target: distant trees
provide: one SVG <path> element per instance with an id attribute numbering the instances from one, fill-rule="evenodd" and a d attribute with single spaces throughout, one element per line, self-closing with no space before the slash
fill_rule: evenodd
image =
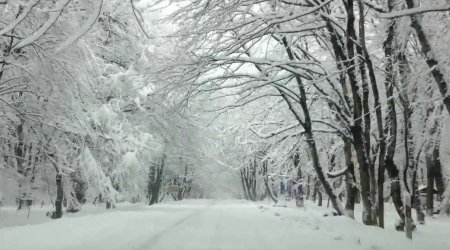
<path id="1" fill-rule="evenodd" d="M 208 102 L 210 109 L 230 118 L 233 111 L 246 112 L 235 116 L 248 125 L 233 125 L 248 153 L 258 147 L 268 148 L 261 164 L 270 158 L 276 164 L 267 170 L 273 174 L 280 173 L 287 159 L 294 155 L 293 150 L 307 146 L 308 150 L 302 153 L 302 163 L 313 167 L 308 169 L 318 180 L 337 213 L 353 217 L 353 209 L 358 189 L 363 205 L 363 223 L 384 227 L 384 186 L 389 183 L 391 197 L 401 220 L 398 229 L 412 232 L 411 208 L 418 202 L 417 187 L 426 180 L 420 173 L 428 171 L 428 193 L 433 189 L 433 169 L 438 169 L 436 176 L 443 176 L 443 168 L 431 167 L 432 158 L 442 162 L 439 134 L 443 127 L 444 114 L 439 112 L 446 104 L 446 76 L 450 67 L 446 61 L 448 32 L 440 32 L 448 29 L 448 15 L 445 0 L 434 3 L 419 1 L 428 11 L 416 7 L 417 1 L 354 1 L 298 0 L 293 1 L 188 1 L 174 11 L 171 17 L 179 27 L 176 33 L 178 46 L 177 56 L 166 62 L 168 66 L 160 71 L 162 80 L 169 86 L 188 93 L 187 98 L 196 98 Z M 254 200 L 254 183 L 257 178 L 252 164 L 240 164 L 240 175 L 245 197 Z M 341 206 L 334 183 L 324 174 L 328 172 L 329 178 L 337 178 L 336 184 L 345 174 L 346 190 L 346 209 Z M 321 148 L 334 143 L 343 154 L 332 159 Z M 425 28 L 421 18 L 430 23 Z M 411 24 L 415 32 L 408 28 Z"/>

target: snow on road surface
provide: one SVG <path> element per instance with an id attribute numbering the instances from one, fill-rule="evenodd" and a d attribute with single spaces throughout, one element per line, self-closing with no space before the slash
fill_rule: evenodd
<path id="1" fill-rule="evenodd" d="M 450 249 L 450 222 L 431 222 L 428 226 L 419 227 L 415 233 L 413 241 L 408 241 L 403 234 L 392 230 L 366 226 L 345 217 L 323 217 L 324 210 L 275 207 L 265 204 L 237 201 L 192 200 L 157 205 L 150 207 L 143 206 L 103 213 L 86 215 L 79 217 L 70 217 L 34 225 L 26 225 L 0 228 L 0 250 L 7 250 L 54 250 L 58 249 L 71 250 L 128 250 L 214 250 L 268 250 L 297 249 L 320 250 L 339 249 L 354 250 L 358 249 L 377 250 L 388 249 L 403 250 L 428 249 L 439 250 Z"/>

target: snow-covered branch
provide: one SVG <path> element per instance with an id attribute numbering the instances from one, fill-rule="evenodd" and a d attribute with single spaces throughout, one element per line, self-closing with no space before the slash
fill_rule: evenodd
<path id="1" fill-rule="evenodd" d="M 88 32 L 96 22 L 102 10 L 103 2 L 103 0 L 97 0 L 97 5 L 93 6 L 95 7 L 92 12 L 86 23 L 83 27 L 79 29 L 77 33 L 73 35 L 61 44 L 59 46 L 56 50 L 57 53 L 62 51 L 75 42 Z"/>
<path id="2" fill-rule="evenodd" d="M 434 12 L 441 12 L 450 11 L 450 5 L 445 5 L 441 6 L 424 6 L 407 9 L 399 11 L 396 11 L 388 13 L 384 13 L 380 14 L 380 17 L 388 19 L 398 18 L 399 17 L 408 16 L 425 13 Z"/>
<path id="3" fill-rule="evenodd" d="M 11 31 L 19 24 L 29 15 L 31 11 L 40 1 L 41 0 L 34 0 L 32 1 L 24 7 L 21 13 L 16 19 L 1 30 L 0 31 L 0 36 L 2 36 Z"/>
<path id="4" fill-rule="evenodd" d="M 364 3 L 365 5 L 374 10 L 381 13 L 386 13 L 387 11 L 386 12 L 385 8 L 370 0 L 365 0 Z"/>
<path id="5" fill-rule="evenodd" d="M 327 176 L 330 178 L 335 178 L 346 174 L 348 169 L 346 168 L 342 168 L 342 169 L 332 172 L 327 172 Z"/>
<path id="6" fill-rule="evenodd" d="M 31 35 L 27 37 L 18 43 L 14 46 L 13 46 L 12 50 L 17 50 L 29 45 L 33 43 L 37 40 L 49 30 L 56 22 L 63 12 L 65 8 L 69 3 L 72 0 L 61 0 L 57 5 L 56 10 L 50 13 L 50 17 L 46 21 L 40 28 Z"/>
<path id="7" fill-rule="evenodd" d="M 258 131 L 251 125 L 249 126 L 249 130 L 262 139 L 268 139 L 274 136 L 278 135 L 282 133 L 300 126 L 300 124 L 294 124 L 287 126 L 270 132 L 268 133 L 263 133 L 259 131 Z"/>

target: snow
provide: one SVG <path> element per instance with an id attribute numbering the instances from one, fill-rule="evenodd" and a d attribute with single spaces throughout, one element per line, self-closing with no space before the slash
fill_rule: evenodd
<path id="1" fill-rule="evenodd" d="M 64 0 L 60 2 L 59 3 L 54 11 L 51 11 L 50 17 L 48 19 L 39 29 L 30 36 L 29 36 L 22 40 L 13 47 L 12 50 L 14 50 L 22 48 L 32 43 L 38 39 L 43 35 L 53 26 L 64 10 L 65 7 L 69 4 L 70 0 Z"/>
<path id="2" fill-rule="evenodd" d="M 404 10 L 387 13 L 380 14 L 380 17 L 389 19 L 394 18 L 406 16 L 418 14 L 429 12 L 450 11 L 450 5 L 444 5 L 442 6 L 423 6 Z"/>
<path id="3" fill-rule="evenodd" d="M 431 249 L 450 249 L 450 243 L 446 237 L 450 224 L 449 220 L 428 220 L 427 225 L 419 225 L 412 241 L 407 240 L 402 233 L 397 232 L 392 228 L 383 229 L 363 225 L 359 222 L 345 217 L 324 217 L 327 208 L 319 208 L 308 202 L 305 209 L 294 208 L 289 202 L 288 207 L 275 207 L 269 204 L 248 202 L 239 200 L 220 201 L 214 200 L 189 200 L 181 202 L 174 202 L 148 207 L 143 204 L 133 205 L 121 205 L 116 209 L 107 211 L 93 208 L 86 209 L 76 217 L 66 217 L 62 219 L 33 225 L 15 226 L 0 228 L 0 244 L 2 250 L 43 249 L 49 250 L 60 249 L 109 249 L 155 249 L 159 250 L 170 249 L 184 250 L 219 249 L 247 250 L 256 249 L 349 249 L 394 249 L 398 250 Z M 395 218 L 392 209 L 387 209 L 387 218 Z M 392 220 L 387 226 L 394 225 Z M 0 214 L 6 211 L 0 210 Z"/>
<path id="4" fill-rule="evenodd" d="M 2 36 L 7 33 L 14 29 L 19 23 L 23 21 L 30 12 L 31 11 L 33 7 L 37 5 L 39 1 L 38 0 L 34 0 L 25 6 L 21 14 L 12 22 L 0 31 L 0 36 Z"/>
<path id="5" fill-rule="evenodd" d="M 87 20 L 85 25 L 79 29 L 78 28 L 77 32 L 61 44 L 56 50 L 56 52 L 60 52 L 68 47 L 79 39 L 88 32 L 95 23 L 97 20 L 102 10 L 103 0 L 98 0 L 96 5 L 94 5 L 94 9 L 92 10 L 88 20 Z"/>

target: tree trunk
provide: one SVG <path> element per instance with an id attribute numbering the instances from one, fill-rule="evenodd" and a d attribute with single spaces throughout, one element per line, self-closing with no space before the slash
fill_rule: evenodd
<path id="1" fill-rule="evenodd" d="M 254 202 L 255 201 L 258 199 L 258 196 L 256 188 L 257 184 L 256 179 L 257 168 L 256 159 L 253 164 L 253 166 L 251 170 L 251 190 Z"/>
<path id="2" fill-rule="evenodd" d="M 418 189 L 416 189 L 415 193 L 414 202 L 414 206 L 416 210 L 416 212 L 417 218 L 416 218 L 418 223 L 420 224 L 424 224 L 425 222 L 425 214 L 424 212 L 422 203 L 420 199 L 420 193 Z"/>
<path id="3" fill-rule="evenodd" d="M 442 168 L 441 163 L 439 157 L 439 145 L 433 145 L 433 149 L 431 154 L 427 155 L 426 161 L 427 167 L 427 201 L 426 199 L 427 215 L 432 216 L 434 212 L 434 197 L 435 191 L 434 186 L 436 185 L 437 190 L 437 194 L 440 200 L 445 190 L 445 186 L 442 173 Z"/>
<path id="4" fill-rule="evenodd" d="M 277 199 L 270 188 L 270 187 L 267 180 L 264 181 L 265 184 L 266 192 L 269 198 L 276 204 L 278 203 L 278 200 Z M 267 177 L 264 178 L 267 179 Z"/>
<path id="5" fill-rule="evenodd" d="M 351 147 L 351 143 L 349 142 L 344 142 L 344 153 L 347 169 L 345 176 L 346 180 L 347 200 L 346 198 L 345 211 L 346 215 L 351 218 L 354 219 L 354 210 L 356 199 L 357 191 L 356 176 L 355 178 L 354 164 L 351 160 L 351 154 L 352 156 Z"/>
<path id="6" fill-rule="evenodd" d="M 156 183 L 150 186 L 152 187 L 149 190 L 149 205 L 151 205 L 156 204 L 159 200 L 159 187 Z"/>
<path id="7" fill-rule="evenodd" d="M 306 193 L 306 199 L 309 199 L 310 197 L 310 176 L 308 173 L 307 178 Z"/>
<path id="8" fill-rule="evenodd" d="M 241 169 L 240 172 L 241 183 L 242 185 L 244 196 L 246 200 L 249 200 L 249 196 L 247 191 L 245 182 L 244 171 L 245 170 Z"/>
<path id="9" fill-rule="evenodd" d="M 391 195 L 395 208 L 401 219 L 402 223 L 404 222 L 404 217 L 402 209 L 401 191 L 398 180 L 399 180 L 398 171 L 394 163 L 394 158 L 396 145 L 397 129 L 397 125 L 396 108 L 393 93 L 395 82 L 395 71 L 393 65 L 395 58 L 393 51 L 395 48 L 394 40 L 396 24 L 393 20 L 389 25 L 386 38 L 383 44 L 383 47 L 386 60 L 385 71 L 385 81 L 384 81 L 386 92 L 386 96 L 388 108 L 385 124 L 385 130 L 384 134 L 385 136 L 383 142 L 386 148 L 383 160 L 380 155 L 379 161 L 384 161 L 383 169 L 379 168 L 378 177 L 378 209 L 379 223 L 380 227 L 384 227 L 384 202 L 383 198 L 384 190 L 383 186 L 384 182 L 384 169 L 386 169 L 391 181 Z M 388 0 L 387 3 L 389 12 L 393 11 L 394 8 L 395 0 Z M 381 151 L 381 145 L 380 147 L 380 153 Z"/>
<path id="10" fill-rule="evenodd" d="M 317 150 L 314 139 L 313 140 L 312 135 L 306 134 L 308 144 L 311 151 L 311 155 L 313 160 L 313 165 L 316 170 L 317 175 L 320 182 L 324 188 L 326 193 L 330 199 L 333 205 L 333 207 L 339 215 L 343 215 L 343 209 L 334 192 L 330 184 L 326 179 L 322 169 L 319 164 L 319 160 Z M 319 191 L 319 199 L 320 199 L 319 203 L 321 204 L 321 194 Z"/>
<path id="11" fill-rule="evenodd" d="M 62 175 L 61 173 L 57 173 L 56 178 L 56 185 L 57 191 L 55 203 L 55 211 L 53 215 L 52 216 L 53 219 L 57 219 L 61 218 L 63 213 L 62 210 L 62 203 L 64 194 L 63 191 L 62 179 Z"/>
<path id="12" fill-rule="evenodd" d="M 432 170 L 434 178 L 434 182 L 435 182 L 439 198 L 440 200 L 445 190 L 445 185 L 443 176 L 442 171 L 442 167 L 440 159 L 439 146 L 440 145 L 436 145 L 433 149 L 432 156 Z"/>
<path id="13" fill-rule="evenodd" d="M 330 184 L 326 178 L 322 168 L 320 164 L 319 159 L 318 153 L 315 141 L 312 130 L 312 123 L 308 107 L 307 99 L 308 100 L 301 76 L 298 74 L 294 74 L 296 82 L 300 95 L 300 104 L 303 114 L 303 119 L 301 118 L 293 107 L 291 102 L 287 99 L 286 95 L 282 94 L 284 99 L 288 105 L 291 111 L 305 130 L 306 141 L 308 145 L 310 152 L 314 169 L 320 182 L 331 201 L 333 205 L 333 207 L 340 216 L 344 212 L 341 204 L 337 198 Z M 287 41 L 286 37 L 283 37 L 282 42 L 288 56 L 291 61 L 295 61 L 295 58 L 291 49 Z"/>
<path id="14" fill-rule="evenodd" d="M 433 216 L 434 208 L 434 177 L 432 160 L 432 156 L 428 154 L 427 154 L 426 158 L 427 176 L 427 194 L 426 201 L 427 215 L 429 216 Z"/>
<path id="15" fill-rule="evenodd" d="M 268 168 L 268 163 L 266 159 L 263 163 L 262 169 L 264 178 L 264 183 L 266 191 L 267 194 L 272 201 L 276 204 L 279 202 L 273 193 L 269 185 Z"/>
<path id="16" fill-rule="evenodd" d="M 318 206 L 322 206 L 323 202 L 323 199 L 322 194 L 319 189 L 319 187 L 317 192 L 318 196 Z"/>
<path id="17" fill-rule="evenodd" d="M 384 226 L 384 174 L 385 170 L 384 161 L 386 150 L 386 145 L 384 135 L 384 131 L 382 117 L 382 113 L 379 94 L 378 87 L 376 80 L 375 73 L 371 59 L 366 46 L 365 37 L 365 19 L 364 4 L 362 0 L 359 0 L 358 3 L 359 8 L 360 26 L 360 40 L 361 46 L 366 64 L 368 69 L 372 92 L 373 93 L 374 105 L 377 123 L 378 137 L 379 142 L 378 147 L 379 147 L 378 162 L 378 184 L 376 183 L 374 166 L 375 162 L 372 163 L 371 192 L 371 197 L 374 204 L 378 197 L 378 210 L 373 212 L 373 213 L 378 215 L 379 222 L 378 225 L 383 228 Z M 376 195 L 378 192 L 378 196 Z"/>
<path id="18" fill-rule="evenodd" d="M 149 205 L 152 205 L 158 203 L 159 199 L 159 194 L 161 186 L 163 172 L 165 165 L 166 154 L 164 153 L 162 157 L 160 165 L 151 167 L 152 169 L 149 174 L 148 192 L 149 200 Z"/>
<path id="19" fill-rule="evenodd" d="M 370 198 L 371 194 L 370 181 L 370 167 L 368 155 L 368 149 L 364 140 L 364 131 L 362 127 L 363 111 L 363 106 L 360 94 L 359 87 L 356 77 L 356 73 L 354 69 L 355 63 L 355 49 L 356 33 L 354 27 L 354 23 L 355 19 L 353 6 L 354 0 L 347 0 L 345 4 L 347 15 L 347 38 L 346 43 L 348 56 L 347 54 L 348 61 L 346 70 L 349 80 L 351 88 L 353 101 L 353 114 L 354 124 L 350 129 L 353 137 L 353 141 L 358 161 L 360 173 L 360 188 L 363 205 L 363 223 L 367 225 L 376 225 L 376 220 L 373 211 L 373 205 Z"/>
<path id="20" fill-rule="evenodd" d="M 25 148 L 24 141 L 24 135 L 23 126 L 25 121 L 22 119 L 20 119 L 20 123 L 16 128 L 17 145 L 14 146 L 14 152 L 16 157 L 17 167 L 17 171 L 21 174 L 26 177 L 28 172 L 29 171 L 25 169 L 24 163 L 25 153 L 24 146 Z"/>
<path id="21" fill-rule="evenodd" d="M 318 189 L 316 184 L 317 182 L 317 180 L 314 180 L 313 187 L 313 192 L 312 201 L 315 202 L 317 198 Z"/>
<path id="22" fill-rule="evenodd" d="M 410 132 L 411 125 L 409 117 L 410 119 L 411 110 L 409 106 L 409 102 L 405 102 L 407 103 L 403 103 L 404 131 L 404 137 L 405 159 L 406 163 L 403 172 L 403 182 L 405 187 L 405 191 L 408 192 L 403 196 L 407 199 L 404 204 L 405 210 L 405 219 L 406 217 L 405 225 L 406 237 L 412 239 L 413 222 L 411 213 L 413 196 L 414 196 L 414 185 L 412 180 L 411 175 L 408 170 L 414 171 L 414 157 L 413 153 L 414 151 L 412 141 L 412 136 Z"/>
<path id="23" fill-rule="evenodd" d="M 391 183 L 391 195 L 393 203 L 398 214 L 401 220 L 401 229 L 403 229 L 403 226 L 405 222 L 405 215 L 403 209 L 403 204 L 401 192 L 401 188 L 399 176 L 399 172 L 392 159 L 388 158 L 386 158 L 385 164 Z"/>
<path id="24" fill-rule="evenodd" d="M 412 239 L 413 223 L 411 210 L 412 210 L 410 205 L 411 201 L 405 201 L 405 230 L 407 238 Z M 410 199 L 409 196 L 408 199 Z"/>
<path id="25" fill-rule="evenodd" d="M 362 59 L 364 57 L 363 52 L 363 48 L 365 40 L 364 35 L 364 10 L 360 8 L 359 10 L 360 14 L 359 19 L 359 44 L 355 46 L 357 55 L 361 62 L 358 63 L 360 72 L 362 92 L 362 115 L 364 123 L 364 126 L 362 130 L 363 141 L 366 156 L 367 160 L 369 176 L 367 181 L 369 181 L 369 195 L 368 199 L 372 202 L 376 201 L 376 185 L 374 163 L 370 160 L 371 138 L 370 134 L 371 130 L 371 118 L 369 106 L 369 86 L 367 80 L 366 66 Z M 373 207 L 373 203 L 372 204 L 369 209 L 372 210 L 370 213 L 373 218 L 375 215 Z M 352 31 L 349 35 L 356 40 L 356 36 L 352 27 Z M 361 181 L 366 180 L 366 174 L 364 171 Z M 353 6 L 349 7 L 349 10 L 351 7 L 351 15 L 353 15 Z M 353 5 L 353 0 L 347 3 Z M 362 4 L 361 0 L 358 0 L 359 5 Z M 367 60 L 365 60 L 367 64 Z"/>
<path id="26" fill-rule="evenodd" d="M 256 191 L 256 169 L 252 161 L 250 161 L 248 166 L 242 168 L 241 171 L 241 175 L 243 179 L 244 185 L 244 192 L 247 199 L 253 201 L 257 201 L 258 197 Z"/>
<path id="27" fill-rule="evenodd" d="M 421 45 L 422 54 L 426 56 L 426 62 L 431 70 L 431 73 L 434 79 L 443 98 L 443 102 L 449 114 L 450 114 L 450 95 L 447 95 L 448 85 L 443 72 L 441 72 L 438 61 L 432 50 L 431 45 L 425 33 L 421 24 L 421 14 L 413 14 L 415 15 L 410 15 L 411 21 L 412 26 L 416 32 L 419 41 Z M 406 4 L 409 9 L 415 8 L 414 0 L 406 0 Z"/>

